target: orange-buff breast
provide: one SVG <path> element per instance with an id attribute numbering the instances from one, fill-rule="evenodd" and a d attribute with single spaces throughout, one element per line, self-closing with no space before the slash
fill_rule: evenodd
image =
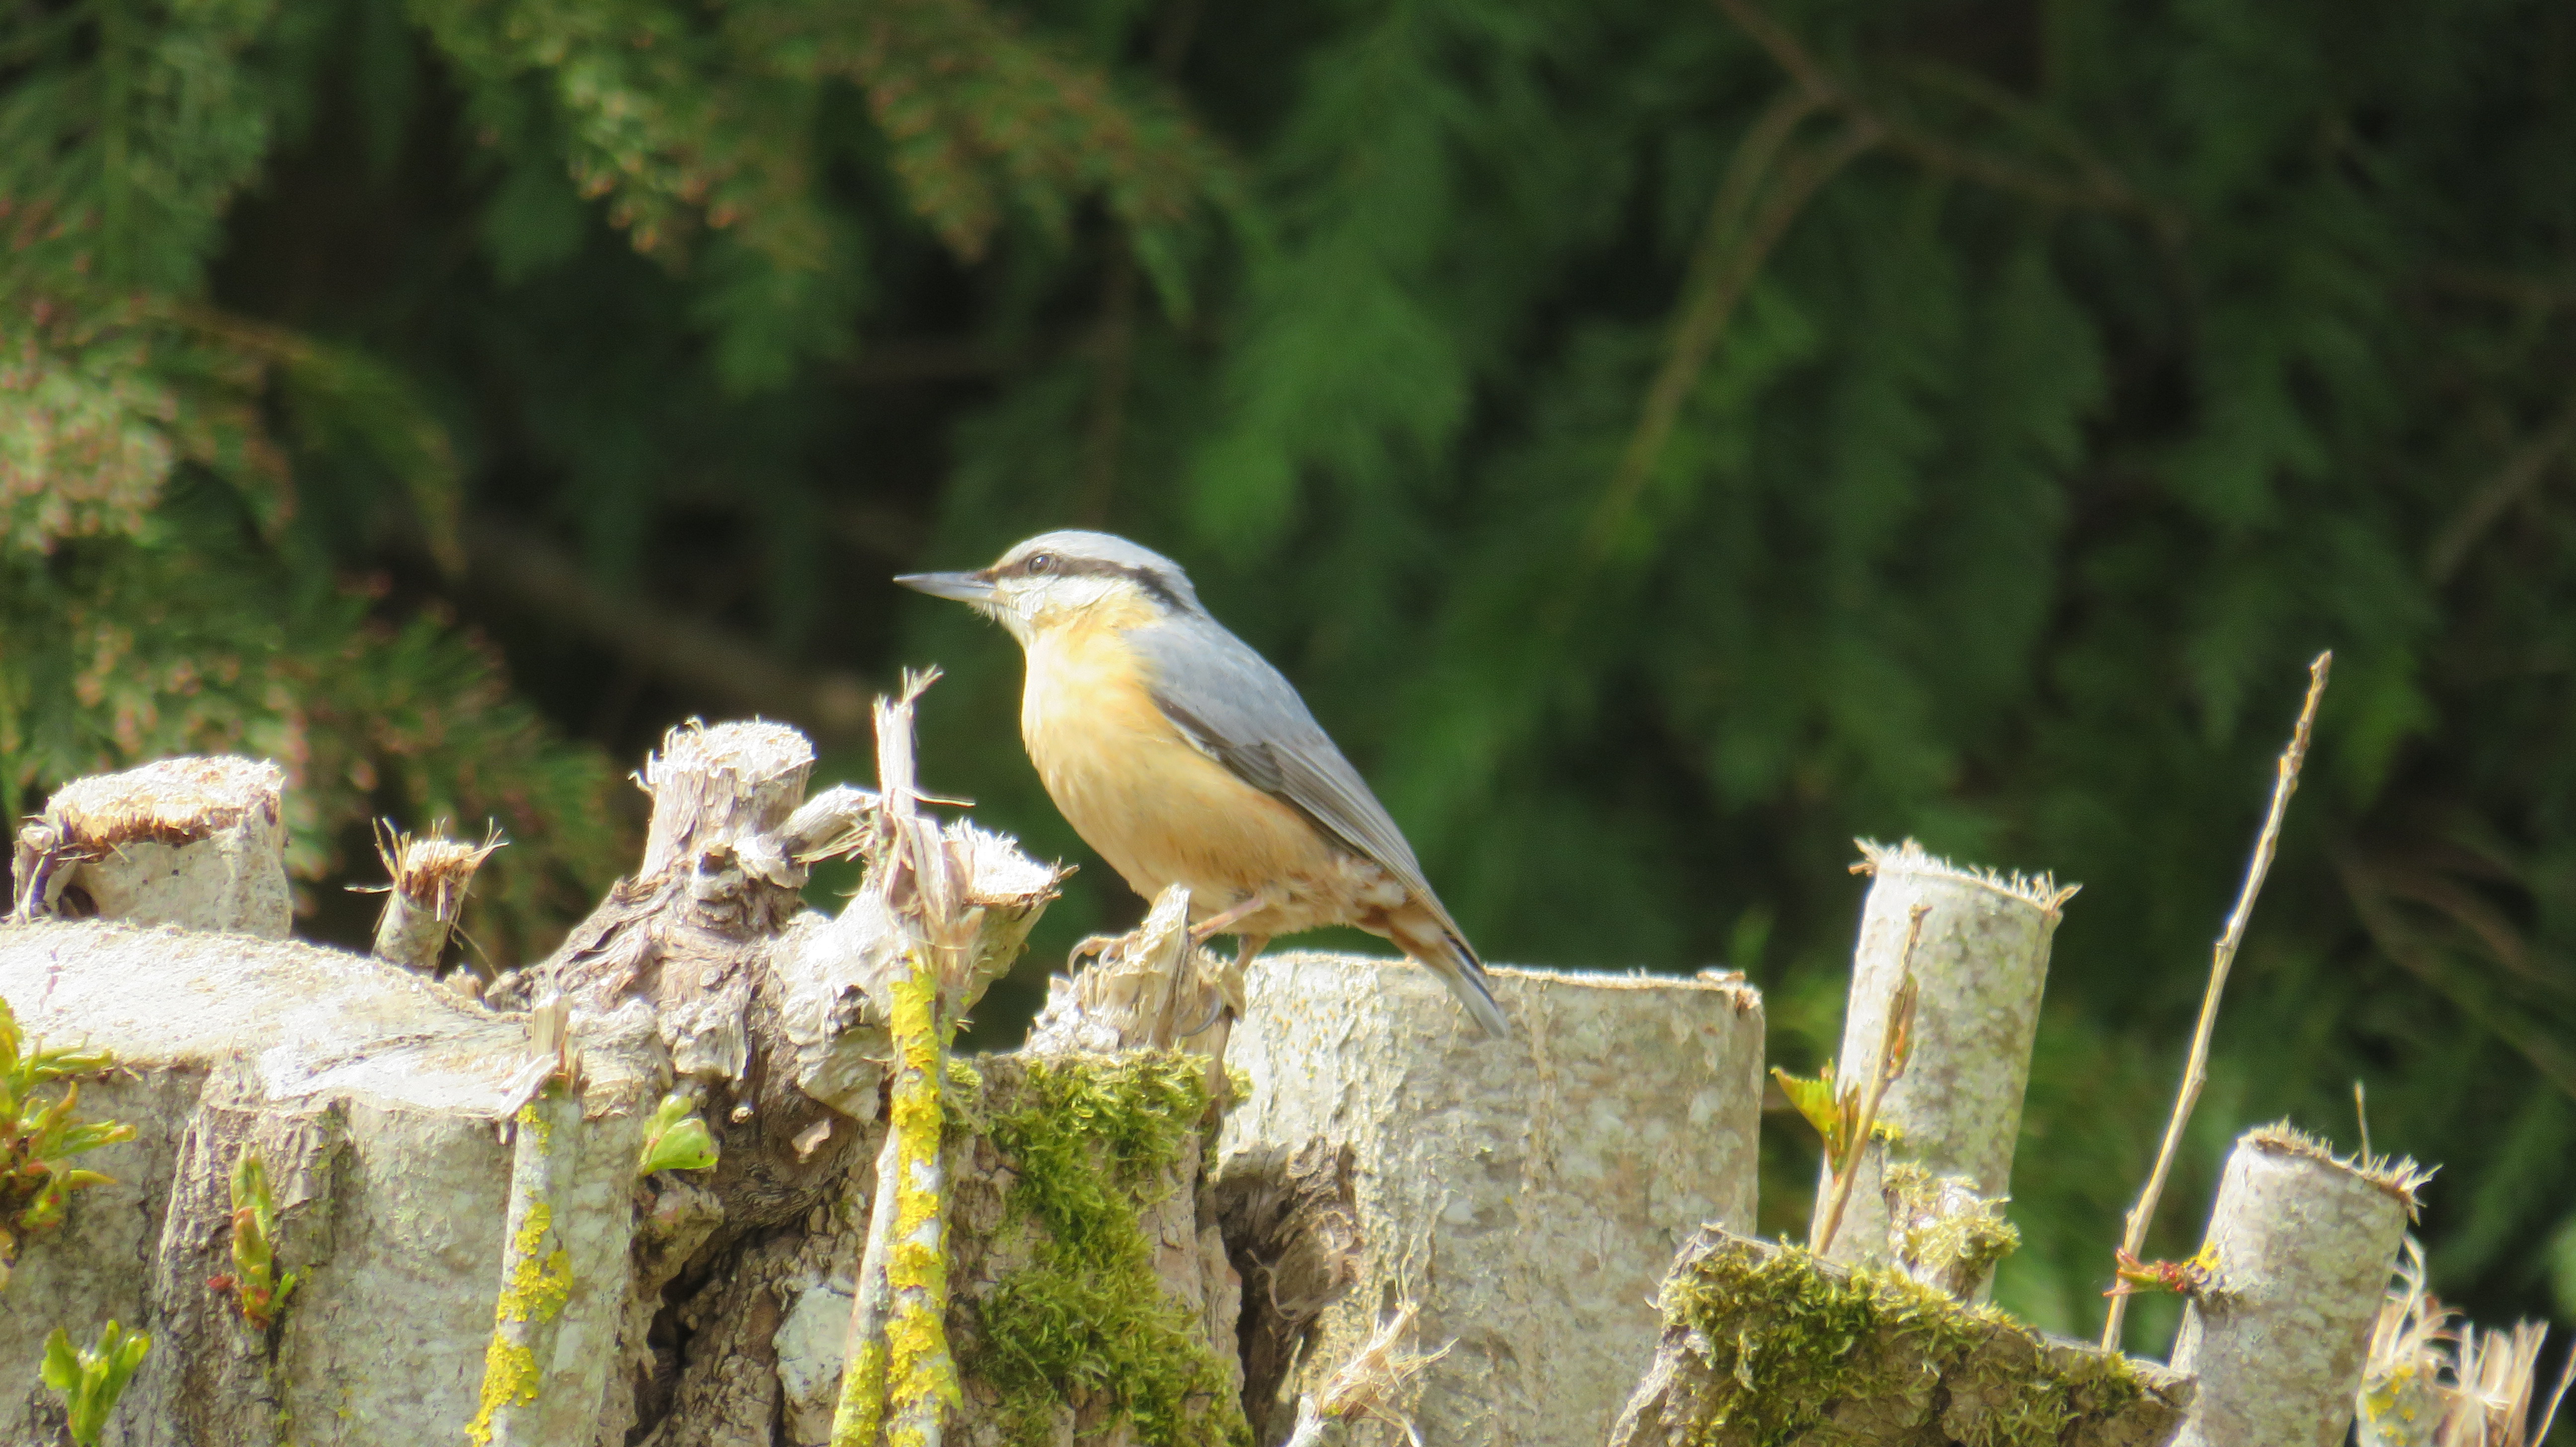
<path id="1" fill-rule="evenodd" d="M 1139 893 L 1149 899 L 1172 882 L 1191 888 L 1195 916 L 1214 914 L 1266 885 L 1326 878 L 1338 872 L 1334 851 L 1292 807 L 1244 782 L 1189 742 L 1152 701 L 1140 659 L 1121 637 L 1117 619 L 1086 619 L 1051 627 L 1028 643 L 1022 717 L 1025 744 L 1051 797 L 1075 830 Z"/>

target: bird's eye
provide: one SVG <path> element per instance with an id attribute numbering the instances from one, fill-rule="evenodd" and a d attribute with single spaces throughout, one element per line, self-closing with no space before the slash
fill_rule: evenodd
<path id="1" fill-rule="evenodd" d="M 1024 563 L 1024 570 L 1031 575 L 1046 575 L 1054 572 L 1057 567 L 1057 559 L 1050 553 L 1036 553 L 1027 558 Z"/>

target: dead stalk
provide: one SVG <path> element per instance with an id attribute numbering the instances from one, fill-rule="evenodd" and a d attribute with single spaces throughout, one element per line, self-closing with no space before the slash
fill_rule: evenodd
<path id="1" fill-rule="evenodd" d="M 1911 966 L 1930 905 L 1917 903 L 1910 911 L 1908 932 L 1900 957 L 1900 979 L 1844 1161 L 1840 1162 L 1834 1177 L 1834 1194 L 1825 1219 L 1809 1249 L 1820 1257 L 1829 1251 L 1843 1219 L 1887 1087 L 1903 1069 L 1906 1042 L 1919 992 Z"/>
<path id="2" fill-rule="evenodd" d="M 2281 826 L 2307 753 L 2317 710 L 2327 683 L 2332 654 L 2321 652 L 2310 664 L 2310 684 L 2291 739 L 2276 764 L 2276 780 L 2267 815 L 2255 845 L 2236 904 L 2216 945 L 2185 1073 L 2151 1174 L 2135 1206 L 2126 1216 L 2120 1252 L 2137 1257 L 2164 1188 L 2184 1130 L 2206 1080 L 2208 1054 L 2225 982 L 2276 850 Z M 2128 1297 L 2113 1296 L 2110 1303 L 2101 1344 L 2105 1351 L 2119 1350 Z"/>

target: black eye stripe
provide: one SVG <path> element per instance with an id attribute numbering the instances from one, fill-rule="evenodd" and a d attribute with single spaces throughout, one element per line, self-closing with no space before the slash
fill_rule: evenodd
<path id="1" fill-rule="evenodd" d="M 1133 582 L 1168 608 L 1179 611 L 1185 608 L 1175 589 L 1150 569 L 1099 559 L 1040 552 L 1021 559 L 1000 571 L 1009 576 L 1095 576 L 1124 578 Z"/>

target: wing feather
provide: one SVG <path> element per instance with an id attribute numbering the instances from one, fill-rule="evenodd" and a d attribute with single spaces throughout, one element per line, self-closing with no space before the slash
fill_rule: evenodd
<path id="1" fill-rule="evenodd" d="M 1248 783 L 1292 805 L 1343 846 L 1385 868 L 1438 917 L 1445 930 L 1463 944 L 1463 937 L 1424 877 L 1411 846 L 1360 775 L 1315 720 L 1292 684 L 1254 650 L 1212 620 L 1193 619 L 1184 627 L 1161 621 L 1132 630 L 1127 637 L 1149 666 L 1150 691 L 1158 707 L 1200 748 Z"/>

